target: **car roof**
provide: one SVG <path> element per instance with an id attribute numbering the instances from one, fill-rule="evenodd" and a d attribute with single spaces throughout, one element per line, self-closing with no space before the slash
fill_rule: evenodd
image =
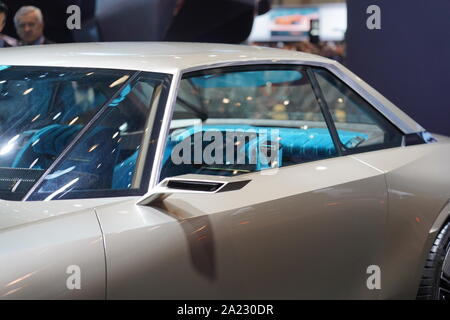
<path id="1" fill-rule="evenodd" d="M 343 66 L 335 61 L 320 56 L 294 51 L 263 47 L 223 44 L 164 42 L 95 42 L 87 43 L 56 44 L 7 48 L 1 48 L 0 53 L 0 65 L 37 66 L 74 67 L 120 69 L 157 72 L 174 74 L 211 67 L 247 64 L 278 63 L 294 63 L 326 67 L 374 105 L 379 111 L 387 117 L 405 133 L 424 131 L 422 127 L 377 91 Z"/>
<path id="2" fill-rule="evenodd" d="M 60 44 L 6 48 L 0 49 L 0 64 L 5 65 L 60 66 L 87 67 L 136 70 L 169 73 L 210 65 L 238 62 L 256 62 L 277 60 L 293 60 L 308 63 L 332 63 L 332 61 L 323 57 L 300 52 L 262 47 L 222 44 L 160 42 L 103 42 L 101 43 L 82 43 Z"/>

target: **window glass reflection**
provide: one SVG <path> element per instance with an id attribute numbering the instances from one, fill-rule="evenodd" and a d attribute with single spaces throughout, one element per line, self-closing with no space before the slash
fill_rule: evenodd
<path id="1" fill-rule="evenodd" d="M 151 122 L 149 118 L 150 111 L 159 97 L 163 79 L 143 76 L 133 83 L 126 86 L 108 106 L 102 113 L 100 117 L 89 131 L 77 142 L 75 146 L 55 169 L 45 177 L 42 185 L 29 200 L 54 200 L 74 197 L 75 193 L 83 197 L 90 191 L 105 192 L 103 196 L 108 196 L 108 192 L 112 190 L 127 190 L 138 189 L 141 185 L 141 179 L 136 173 L 139 159 L 144 159 L 146 155 L 142 145 L 151 130 Z M 59 137 L 70 133 L 70 127 L 66 127 L 63 132 L 58 133 Z"/>
<path id="2" fill-rule="evenodd" d="M 343 149 L 349 152 L 361 152 L 390 147 L 397 147 L 401 145 L 402 135 L 398 130 L 367 102 L 344 83 L 325 69 L 316 68 L 314 73 L 323 93 L 326 102 L 338 131 L 349 130 L 357 130 L 362 134 L 346 142 L 341 135 L 339 137 L 341 141 Z"/>
<path id="3" fill-rule="evenodd" d="M 111 86 L 119 79 L 130 78 L 130 71 L 124 71 L 80 68 L 35 67 L 26 66 L 0 66 L 0 177 L 0 198 L 7 199 L 20 199 L 61 153 L 65 148 L 116 91 L 120 89 L 120 86 Z"/>
<path id="4" fill-rule="evenodd" d="M 187 174 L 196 174 L 230 176 L 289 166 L 337 156 L 337 152 L 316 96 L 305 69 L 299 66 L 277 66 L 251 66 L 235 68 L 222 68 L 189 74 L 182 79 L 171 124 L 171 131 L 166 144 L 160 179 Z M 348 131 L 338 132 L 346 140 L 351 139 L 359 133 Z"/>

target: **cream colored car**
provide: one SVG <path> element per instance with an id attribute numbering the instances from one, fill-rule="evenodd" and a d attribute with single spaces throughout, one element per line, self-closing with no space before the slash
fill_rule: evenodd
<path id="1" fill-rule="evenodd" d="M 90 43 L 1 49 L 0 57 L 0 297 L 6 299 L 380 299 L 449 298 L 450 290 L 450 164 L 450 143 L 447 137 L 432 135 L 350 71 L 334 61 L 307 54 L 265 48 L 210 44 L 140 43 Z"/>

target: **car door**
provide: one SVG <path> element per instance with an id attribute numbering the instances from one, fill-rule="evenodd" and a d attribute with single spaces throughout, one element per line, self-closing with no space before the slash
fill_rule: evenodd
<path id="1" fill-rule="evenodd" d="M 252 299 L 275 298 L 377 298 L 379 293 L 377 281 L 371 282 L 373 267 L 383 269 L 384 228 L 387 216 L 386 182 L 382 171 L 354 157 L 355 150 L 365 141 L 375 149 L 387 147 L 387 129 L 377 123 L 366 123 L 360 118 L 373 116 L 365 104 L 349 94 L 337 97 L 344 102 L 343 111 L 355 116 L 356 122 L 336 129 L 336 114 L 329 106 L 329 98 L 324 95 L 317 70 L 295 65 L 253 65 L 204 70 L 184 75 L 181 81 L 162 161 L 154 174 L 166 183 L 175 177 L 184 185 L 184 190 L 145 200 L 131 199 L 119 206 L 103 206 L 96 208 L 105 236 L 108 277 L 107 299 L 130 298 L 207 298 Z M 234 185 L 223 192 L 202 192 L 198 186 L 206 183 Z M 382 134 L 380 139 L 372 131 Z"/>

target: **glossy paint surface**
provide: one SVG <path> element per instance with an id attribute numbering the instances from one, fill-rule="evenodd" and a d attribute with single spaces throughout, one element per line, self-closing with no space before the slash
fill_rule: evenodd
<path id="1" fill-rule="evenodd" d="M 78 201 L 62 201 L 54 205 L 45 206 L 41 203 L 33 202 L 24 203 L 20 202 L 1 201 L 1 212 L 2 228 L 0 232 L 0 259 L 1 263 L 0 294 L 0 299 L 105 299 L 106 279 L 103 240 L 100 227 L 94 211 L 90 208 L 86 209 L 86 204 Z M 80 290 L 70 290 L 67 283 L 72 273 L 73 266 L 78 267 L 81 272 Z"/>
<path id="2" fill-rule="evenodd" d="M 245 177 L 252 181 L 241 190 L 210 195 L 190 194 L 173 194 L 160 203 L 143 206 L 124 205 L 99 207 L 97 211 L 105 234 L 109 278 L 108 287 L 108 298 L 149 298 L 153 299 L 176 298 L 235 298 L 242 299 L 275 297 L 280 298 L 376 298 L 379 293 L 367 291 L 365 277 L 366 266 L 382 260 L 383 231 L 387 212 L 384 178 L 380 172 L 348 157 L 344 159 L 332 159 L 280 169 L 276 174 L 250 174 Z M 131 267 L 128 261 L 136 261 Z"/>
<path id="3" fill-rule="evenodd" d="M 155 163 L 147 194 L 141 197 L 128 197 L 30 202 L 0 201 L 0 298 L 5 299 L 257 299 L 366 299 L 415 298 L 425 258 L 437 233 L 450 214 L 450 139 L 438 136 L 438 143 L 393 148 L 311 162 L 234 177 L 187 175 L 177 178 L 208 179 L 229 182 L 247 179 L 251 181 L 239 190 L 213 194 L 191 193 L 174 193 L 154 201 L 144 201 L 152 196 L 159 181 L 160 162 Z M 0 64 L 25 65 L 102 67 L 171 73 L 174 78 L 167 103 L 157 148 L 156 159 L 161 157 L 180 78 L 183 73 L 215 66 L 278 63 L 304 64 L 325 67 L 342 79 L 396 125 L 404 134 L 423 131 L 422 127 L 344 67 L 324 58 L 286 51 L 225 45 L 154 43 L 51 45 L 36 48 L 3 49 L 0 53 Z M 367 267 L 378 265 L 382 271 L 381 290 L 369 290 Z M 72 290 L 67 287 L 69 266 L 78 266 L 81 271 L 81 289 Z"/>

